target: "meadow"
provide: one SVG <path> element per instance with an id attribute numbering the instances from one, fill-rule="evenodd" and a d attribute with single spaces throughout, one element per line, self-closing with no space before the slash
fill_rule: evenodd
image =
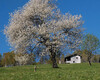
<path id="1" fill-rule="evenodd" d="M 56 69 L 52 68 L 53 67 L 49 64 L 45 64 L 37 65 L 38 68 L 36 72 L 34 72 L 34 65 L 24 66 L 19 66 L 4 68 L 6 67 L 1 67 L 0 70 L 0 80 L 100 80 L 100 63 L 93 63 L 92 66 L 88 66 L 90 65 L 86 63 L 83 63 L 79 64 L 61 64 L 60 63 L 59 68 Z"/>

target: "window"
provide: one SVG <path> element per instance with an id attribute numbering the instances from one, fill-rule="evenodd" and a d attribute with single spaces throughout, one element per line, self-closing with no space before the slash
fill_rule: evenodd
<path id="1" fill-rule="evenodd" d="M 75 58 L 78 59 L 78 57 Z"/>

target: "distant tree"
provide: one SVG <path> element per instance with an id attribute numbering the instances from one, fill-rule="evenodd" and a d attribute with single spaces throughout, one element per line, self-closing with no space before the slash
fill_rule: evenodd
<path id="1" fill-rule="evenodd" d="M 99 57 L 99 64 L 100 62 L 100 55 Z"/>
<path id="2" fill-rule="evenodd" d="M 64 54 L 62 54 L 61 59 L 61 63 L 64 64 Z"/>
<path id="3" fill-rule="evenodd" d="M 97 60 L 99 60 L 97 55 L 94 55 L 92 59 L 92 62 L 100 62 Z"/>
<path id="4" fill-rule="evenodd" d="M 39 60 L 40 64 L 45 64 L 48 59 L 49 61 L 49 56 L 45 55 L 46 56 L 40 56 L 40 62 Z"/>
<path id="5" fill-rule="evenodd" d="M 56 55 L 57 63 L 61 64 L 61 57 L 63 53 L 62 53 L 60 49 L 59 48 L 56 52 Z"/>
<path id="6" fill-rule="evenodd" d="M 83 23 L 83 22 L 81 19 L 82 16 L 80 14 L 79 16 L 77 15 L 72 16 L 71 14 L 66 13 L 65 15 L 61 14 L 61 13 L 57 6 L 56 5 L 56 0 L 30 0 L 27 4 L 23 6 L 23 8 L 14 12 L 14 14 L 11 14 L 11 18 L 9 24 L 6 28 L 5 30 L 5 34 L 6 34 L 9 41 L 12 46 L 13 47 L 15 48 L 17 53 L 19 52 L 24 53 L 29 51 L 26 50 L 31 50 L 31 52 L 37 47 L 42 46 L 43 50 L 39 53 L 43 55 L 46 54 L 51 55 L 52 65 L 53 68 L 58 68 L 58 66 L 56 62 L 56 53 L 57 49 L 65 46 L 69 47 L 71 49 L 77 48 L 80 44 L 82 42 L 81 39 L 81 34 L 83 30 L 81 27 Z M 31 45 L 31 49 L 30 47 Z"/>
<path id="7" fill-rule="evenodd" d="M 33 64 L 34 59 L 33 61 L 33 59 L 34 55 L 30 54 L 16 54 L 15 56 L 15 60 L 17 63 L 17 64 L 21 66 L 22 65 L 26 65 Z"/>
<path id="8" fill-rule="evenodd" d="M 100 55 L 100 54 L 94 54 L 92 58 L 92 62 L 97 63 L 99 63 Z"/>
<path id="9" fill-rule="evenodd" d="M 2 66 L 2 62 L 1 64 L 2 60 L 2 55 L 0 53 L 0 66 Z"/>
<path id="10" fill-rule="evenodd" d="M 88 53 L 90 52 L 86 50 L 82 50 L 82 55 L 81 53 L 82 58 L 82 62 L 88 62 L 88 57 L 87 53 Z"/>
<path id="11" fill-rule="evenodd" d="M 15 65 L 15 61 L 14 57 L 15 57 L 14 51 L 6 53 L 3 53 L 2 65 L 6 67 L 8 66 L 12 66 Z"/>
<path id="12" fill-rule="evenodd" d="M 0 52 L 0 61 L 2 58 L 2 56 Z"/>
<path id="13" fill-rule="evenodd" d="M 46 62 L 48 64 L 52 64 L 52 61 L 50 57 Z"/>
<path id="14" fill-rule="evenodd" d="M 87 34 L 84 38 L 82 45 L 82 49 L 85 50 L 87 50 L 86 53 L 88 57 L 88 61 L 90 66 L 91 66 L 91 60 L 92 56 L 95 52 L 100 46 L 100 42 L 99 39 L 95 36 L 91 34 Z"/>

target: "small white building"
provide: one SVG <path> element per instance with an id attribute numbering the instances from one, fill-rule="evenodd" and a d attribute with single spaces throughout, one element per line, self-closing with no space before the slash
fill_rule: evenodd
<path id="1" fill-rule="evenodd" d="M 65 63 L 81 63 L 81 59 L 82 57 L 80 55 L 76 54 L 72 54 L 72 55 L 65 57 Z"/>

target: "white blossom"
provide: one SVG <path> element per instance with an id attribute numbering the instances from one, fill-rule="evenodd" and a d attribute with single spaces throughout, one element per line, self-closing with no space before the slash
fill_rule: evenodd
<path id="1" fill-rule="evenodd" d="M 28 54 L 16 54 L 15 57 L 15 61 L 18 62 L 19 65 L 23 65 L 32 64 L 33 63 L 33 59 L 32 56 L 31 56 Z"/>
<path id="2" fill-rule="evenodd" d="M 55 4 L 53 4 L 52 0 L 31 0 L 26 4 L 24 5 L 22 9 L 15 11 L 11 16 L 9 23 L 6 28 L 5 30 L 5 34 L 6 34 L 9 41 L 12 47 L 14 47 L 17 52 L 22 52 L 22 53 L 26 52 L 28 47 L 33 44 L 38 44 L 37 47 L 41 45 L 42 46 L 44 46 L 44 49 L 42 53 L 50 53 L 50 49 L 53 48 L 53 51 L 56 52 L 56 48 L 57 49 L 64 45 L 68 46 L 70 48 L 74 48 L 78 47 L 81 42 L 81 34 L 82 30 L 81 25 L 82 27 L 83 21 L 82 22 L 81 18 L 83 16 L 79 15 L 80 16 L 76 15 L 72 16 L 71 14 L 67 13 L 64 15 L 62 15 L 60 11 Z M 27 60 L 26 56 L 22 56 L 25 58 L 17 58 L 22 60 L 26 58 Z"/>

